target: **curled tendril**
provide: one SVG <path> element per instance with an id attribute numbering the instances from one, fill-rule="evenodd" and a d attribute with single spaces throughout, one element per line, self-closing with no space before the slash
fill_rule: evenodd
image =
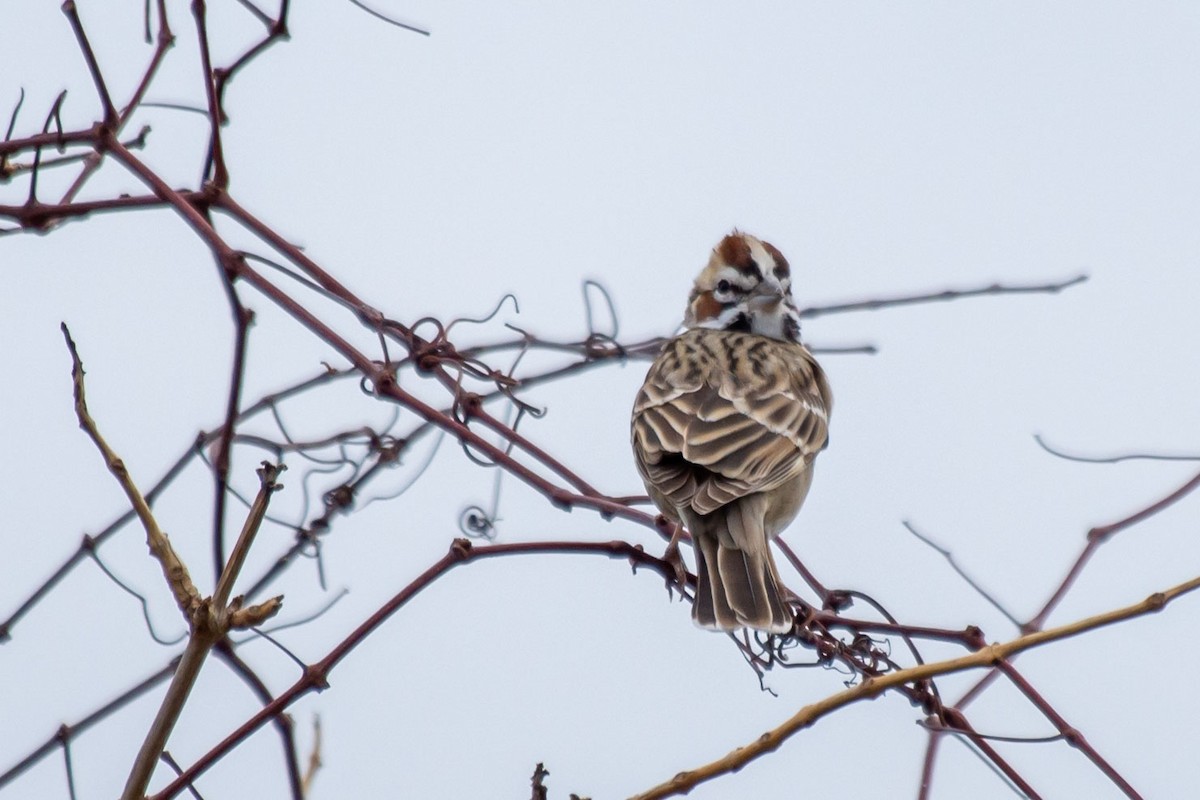
<path id="1" fill-rule="evenodd" d="M 548 407 L 537 407 L 515 396 L 510 390 L 502 388 L 501 390 L 512 402 L 518 411 L 518 416 L 512 427 L 514 431 L 522 416 L 529 415 L 535 419 L 539 419 L 545 416 L 548 411 Z"/>
<path id="2" fill-rule="evenodd" d="M 375 391 L 370 387 L 371 382 L 369 376 L 363 375 L 359 380 L 359 388 L 362 393 L 370 397 L 375 396 Z"/>
<path id="3" fill-rule="evenodd" d="M 61 117 L 61 111 L 68 93 L 67 90 L 63 90 L 57 97 L 50 111 L 44 127 L 44 132 L 48 132 L 50 124 L 53 121 L 57 135 L 61 138 L 63 133 L 63 127 Z M 58 152 L 63 153 L 66 149 L 65 144 L 60 141 L 57 146 Z"/>
<path id="4" fill-rule="evenodd" d="M 482 508 L 477 505 L 472 505 L 463 509 L 459 518 L 459 528 L 468 537 L 492 541 L 496 535 L 495 520 Z"/>
<path id="5" fill-rule="evenodd" d="M 617 356 L 623 359 L 628 356 L 628 350 L 614 338 L 605 334 L 591 333 L 583 343 L 585 357 L 592 360 Z"/>
<path id="6" fill-rule="evenodd" d="M 862 632 L 856 634 L 851 642 L 843 645 L 844 653 L 847 659 L 858 665 L 863 671 L 877 672 L 890 670 L 890 644 L 885 640 L 877 640 Z M 886 652 L 882 649 L 886 644 Z"/>
<path id="7" fill-rule="evenodd" d="M 197 106 L 186 104 L 161 101 L 143 101 L 139 106 L 143 108 L 154 108 L 191 113 L 208 118 L 209 110 L 205 107 Z"/>
<path id="8" fill-rule="evenodd" d="M 520 327 L 509 322 L 505 322 L 503 326 L 521 335 L 523 339 L 527 344 L 532 343 L 537 341 L 537 337 Z"/>
<path id="9" fill-rule="evenodd" d="M 470 443 L 465 442 L 461 442 L 460 446 L 464 454 L 470 461 L 478 466 L 489 468 L 498 466 L 494 460 L 477 455 L 472 452 Z"/>
<path id="10" fill-rule="evenodd" d="M 377 335 L 380 347 L 381 359 L 384 364 L 391 363 L 390 351 L 388 347 L 386 334 L 382 325 L 377 331 Z"/>
<path id="11" fill-rule="evenodd" d="M 410 443 L 410 439 L 398 437 L 389 433 L 385 433 L 376 438 L 371 444 L 372 450 L 378 454 L 378 462 L 390 468 L 400 465 L 400 456 Z M 395 424 L 394 419 L 388 427 Z"/>
<path id="12" fill-rule="evenodd" d="M 14 130 L 21 109 L 25 100 L 25 91 L 22 86 L 19 91 L 19 97 L 13 109 L 4 139 L 6 141 L 12 139 Z M 2 171 L 7 155 L 0 156 L 0 173 Z"/>
<path id="13" fill-rule="evenodd" d="M 312 291 L 350 310 L 354 311 L 355 307 L 317 283 L 301 274 L 297 271 L 282 263 L 248 251 L 237 251 L 236 255 L 243 259 L 252 261 L 268 267 L 282 274 Z"/>
<path id="14" fill-rule="evenodd" d="M 87 554 L 107 577 L 112 582 L 123 591 L 137 600 L 140 605 L 146 629 L 153 640 L 158 644 L 168 646 L 175 645 L 187 638 L 186 631 L 173 639 L 162 636 L 156 631 L 151 619 L 149 604 L 144 595 L 135 590 L 115 575 L 103 561 L 92 547 Z"/>
<path id="15" fill-rule="evenodd" d="M 582 288 L 589 339 L 594 336 L 603 336 L 611 340 L 616 339 L 619 335 L 619 320 L 611 295 L 603 285 L 596 281 L 588 279 L 583 281 Z M 603 302 L 609 318 L 611 333 L 603 334 L 596 330 L 592 296 L 589 290 L 596 290 Z"/>
<path id="16" fill-rule="evenodd" d="M 455 353 L 463 369 L 473 377 L 480 380 L 495 383 L 498 388 L 502 390 L 519 385 L 519 381 L 504 373 L 490 367 L 484 362 L 478 358 L 465 356 Z"/>
<path id="17" fill-rule="evenodd" d="M 421 27 L 392 18 L 370 8 L 359 0 L 350 0 L 351 3 L 366 13 L 386 23 L 405 30 L 422 35 L 427 36 L 431 36 L 431 31 Z"/>
<path id="18" fill-rule="evenodd" d="M 483 324 L 492 320 L 499 314 L 506 301 L 511 300 L 514 309 L 514 313 L 520 314 L 519 304 L 515 295 L 510 292 L 501 297 L 491 312 L 484 316 L 479 318 L 463 317 L 456 318 L 445 327 L 444 335 L 448 337 L 454 326 L 460 323 L 479 324 Z"/>
<path id="19" fill-rule="evenodd" d="M 364 395 L 374 398 L 378 396 L 378 392 L 375 388 L 370 376 L 364 374 L 359 379 L 359 389 Z M 395 368 L 388 368 L 387 373 L 394 382 L 398 378 Z M 373 362 L 382 368 L 387 368 L 387 362 Z"/>
<path id="20" fill-rule="evenodd" d="M 419 319 L 413 323 L 410 329 L 413 336 L 417 336 L 417 330 L 423 325 L 431 325 L 435 327 L 437 333 L 429 341 L 435 343 L 445 341 L 446 329 L 440 321 L 436 318 L 427 316 Z"/>
<path id="21" fill-rule="evenodd" d="M 491 501 L 491 512 L 487 511 L 478 505 L 472 505 L 465 508 L 460 515 L 459 528 L 470 537 L 492 540 L 497 536 L 496 524 L 500 519 L 499 515 L 502 481 L 505 474 L 505 470 L 497 470 L 494 476 Z M 463 451 L 469 459 L 482 466 L 492 467 L 499 466 L 495 461 L 485 462 L 472 455 L 466 443 L 462 442 Z M 515 419 L 511 427 L 515 432 L 525 411 L 518 406 Z M 514 444 L 511 440 L 504 449 L 505 456 L 511 454 Z M 507 416 L 511 408 L 505 414 L 507 424 Z"/>

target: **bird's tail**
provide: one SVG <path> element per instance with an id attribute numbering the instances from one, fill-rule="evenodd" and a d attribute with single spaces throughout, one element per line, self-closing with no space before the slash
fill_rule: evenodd
<path id="1" fill-rule="evenodd" d="M 696 546 L 699 580 L 692 618 L 700 626 L 711 630 L 734 631 L 744 626 L 772 633 L 785 633 L 792 628 L 793 616 L 783 597 L 783 587 L 771 553 L 764 525 L 767 502 L 763 495 L 752 495 L 735 501 L 708 515 L 694 515 L 687 521 Z"/>

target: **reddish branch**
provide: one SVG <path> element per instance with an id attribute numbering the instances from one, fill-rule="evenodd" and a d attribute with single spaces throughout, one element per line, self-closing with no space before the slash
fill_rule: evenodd
<path id="1" fill-rule="evenodd" d="M 234 75 L 287 35 L 288 2 L 282 2 L 274 19 L 246 3 L 264 27 L 264 35 L 227 68 L 212 65 L 204 0 L 192 0 L 210 130 L 204 186 L 196 190 L 173 189 L 131 151 L 139 143 L 119 140 L 120 131 L 140 106 L 173 40 L 165 0 L 155 0 L 159 21 L 156 48 L 130 99 L 118 112 L 72 0 L 63 5 L 96 89 L 102 120 L 84 131 L 50 131 L 62 98 L 53 106 L 42 133 L 0 143 L 0 165 L 5 177 L 23 168 L 31 172 L 29 200 L 22 205 L 0 205 L 0 216 L 37 230 L 97 212 L 170 206 L 211 250 L 225 283 L 237 334 L 224 420 L 219 429 L 203 436 L 146 498 L 152 500 L 200 448 L 215 440 L 214 558 L 223 578 L 213 598 L 224 605 L 242 548 L 226 563 L 221 542 L 230 451 L 239 440 L 235 426 L 249 413 L 274 405 L 278 396 L 239 411 L 250 317 L 236 290 L 239 280 L 255 288 L 343 356 L 377 396 L 416 414 L 425 426 L 440 428 L 475 453 L 526 483 L 562 509 L 591 508 L 606 518 L 617 516 L 658 531 L 662 521 L 631 506 L 632 499 L 608 497 L 548 451 L 496 418 L 483 404 L 489 399 L 514 398 L 513 389 L 570 375 L 595 365 L 654 352 L 657 341 L 623 346 L 592 331 L 587 342 L 558 345 L 579 356 L 578 362 L 520 380 L 485 364 L 480 349 L 459 351 L 448 338 L 449 327 L 437 323 L 433 340 L 417 334 L 418 328 L 387 319 L 235 200 L 228 192 L 229 178 L 221 140 L 225 92 Z M 282 712 L 303 694 L 326 687 L 328 675 L 349 652 L 428 585 L 460 565 L 484 558 L 533 553 L 583 553 L 604 555 L 654 569 L 671 581 L 677 567 L 626 542 L 547 542 L 473 547 L 467 540 L 456 540 L 450 551 L 358 627 L 286 691 L 274 698 L 222 636 L 209 642 L 265 703 L 262 710 L 182 773 L 158 797 L 171 797 L 267 721 L 274 720 L 282 735 L 294 797 L 301 784 L 290 727 Z M 920 661 L 913 639 L 928 638 L 958 643 L 974 651 L 983 648 L 982 634 L 975 627 L 959 631 L 846 618 L 834 613 L 852 595 L 828 590 L 785 548 L 785 552 L 829 609 L 813 613 L 799 636 L 825 660 L 838 659 L 869 680 L 889 680 L 897 666 L 863 638 L 867 632 L 903 636 Z M 250 266 L 246 255 L 231 248 L 212 225 L 212 213 L 224 214 L 257 237 L 355 314 L 359 323 L 406 351 L 398 360 L 377 359 L 356 347 L 281 286 Z M 1036 792 L 971 726 L 961 710 L 1002 671 L 1075 747 L 1079 747 L 1114 784 L 1134 797 L 1126 781 L 1002 658 L 994 669 L 955 706 L 944 707 L 929 677 L 898 687 L 939 719 L 944 729 L 961 731 L 1005 774 L 1032 797 Z M 1040 630 L 1094 552 L 1106 539 L 1184 496 L 1200 482 L 1200 474 L 1170 496 L 1127 519 L 1090 532 L 1087 545 L 1043 610 L 1021 628 L 1029 636 Z M 995 286 L 808 308 L 805 317 L 986 295 L 1059 291 L 1086 279 L 1082 277 L 1040 286 Z M 147 186 L 151 194 L 75 202 L 78 191 L 108 156 Z M 36 196 L 38 172 L 52 165 L 41 160 L 42 148 L 77 149 L 54 166 L 82 159 L 83 167 L 59 203 L 41 203 Z M 253 587 L 256 592 L 325 528 L 333 516 L 350 508 L 357 485 L 344 485 L 345 491 L 327 502 L 326 513 L 297 534 L 297 542 Z M 90 551 L 132 517 L 129 513 L 100 534 L 84 540 L 79 550 L 0 627 L 1 643 L 14 623 Z M 395 375 L 401 368 L 413 368 L 437 381 L 452 397 L 450 409 L 436 408 L 402 388 Z M 372 444 L 374 462 L 366 480 L 394 461 L 413 436 L 398 444 Z M 86 725 L 67 728 L 36 752 L 63 747 Z M 501 348 L 556 347 L 526 336 Z M 7 164 L 7 156 L 33 151 L 33 166 Z M 34 753 L 0 778 L 1 786 L 36 760 Z M 480 395 L 463 386 L 467 379 L 490 383 L 494 388 Z M 933 732 L 926 760 L 926 780 L 930 776 L 938 733 Z M 473 423 L 505 439 L 499 446 L 475 431 Z M 856 642 L 845 644 L 829 629 L 850 630 Z M 324 381 L 320 377 L 295 389 L 300 393 Z M 748 638 L 742 648 L 757 659 Z"/>
<path id="2" fill-rule="evenodd" d="M 323 658 L 307 667 L 297 681 L 191 765 L 161 791 L 153 795 L 151 800 L 164 800 L 175 796 L 223 756 L 299 699 L 313 691 L 321 691 L 329 686 L 328 677 L 338 664 L 390 617 L 438 579 L 459 566 L 490 558 L 524 554 L 588 554 L 628 560 L 634 566 L 645 566 L 668 578 L 673 575 L 673 568 L 666 562 L 646 553 L 640 548 L 621 541 L 599 542 L 548 542 L 501 544 L 474 546 L 468 539 L 456 539 L 446 554 L 405 587 L 340 642 Z"/>
<path id="3" fill-rule="evenodd" d="M 1200 472 L 1174 491 L 1128 516 L 1107 525 L 1091 529 L 1086 536 L 1086 542 L 1080 554 L 1040 611 L 1020 628 L 1021 632 L 1027 634 L 1041 630 L 1049 616 L 1069 591 L 1096 550 L 1115 535 L 1153 516 L 1194 491 L 1200 484 Z M 1069 739 L 1120 788 L 1129 796 L 1136 797 L 1136 793 L 1129 785 L 1088 742 L 1077 730 Z M 937 751 L 941 741 L 941 732 L 931 729 L 923 763 L 919 795 L 922 800 L 928 797 L 932 786 Z M 1008 674 L 1010 678 L 1017 673 L 998 668 L 990 670 L 951 706 L 957 713 L 977 699 L 1001 674 Z M 1075 731 L 1039 696 L 1035 703 L 1056 724 Z M 1018 686 L 1028 696 L 1037 694 L 1032 686 L 1022 679 Z"/>

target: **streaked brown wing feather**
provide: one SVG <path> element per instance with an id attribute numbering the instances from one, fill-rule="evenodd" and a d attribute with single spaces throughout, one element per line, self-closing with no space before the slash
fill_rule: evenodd
<path id="1" fill-rule="evenodd" d="M 775 488 L 802 472 L 826 443 L 828 410 L 831 400 L 827 384 L 817 364 L 804 347 L 746 334 L 693 329 L 668 343 L 652 367 L 635 403 L 632 431 L 639 470 L 645 480 L 678 507 L 689 505 L 698 513 L 707 514 L 741 496 Z"/>

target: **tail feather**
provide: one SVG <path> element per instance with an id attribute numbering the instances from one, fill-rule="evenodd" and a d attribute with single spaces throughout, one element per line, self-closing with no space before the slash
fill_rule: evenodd
<path id="1" fill-rule="evenodd" d="M 698 625 L 709 629 L 731 631 L 747 627 L 775 633 L 787 632 L 792 626 L 792 614 L 783 599 L 782 583 L 772 556 L 763 524 L 766 504 L 762 496 L 749 496 L 706 516 L 693 515 L 687 522 L 696 543 L 699 582 L 692 616 Z"/>
<path id="2" fill-rule="evenodd" d="M 719 562 L 719 544 L 716 537 L 697 531 L 693 531 L 693 540 L 696 545 L 698 584 L 692 615 L 695 623 L 702 628 L 717 631 L 729 631 L 739 629 L 741 625 L 727 599 L 719 573 L 714 581 L 712 573 Z M 709 564 L 715 565 L 712 571 Z"/>

